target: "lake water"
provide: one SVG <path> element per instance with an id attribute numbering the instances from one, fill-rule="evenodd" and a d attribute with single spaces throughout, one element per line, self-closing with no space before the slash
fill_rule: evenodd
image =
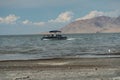
<path id="1" fill-rule="evenodd" d="M 0 36 L 0 60 L 16 60 L 37 59 L 55 58 L 61 58 L 72 57 L 76 58 L 81 57 L 85 58 L 84 57 L 92 58 L 90 57 L 120 57 L 119 55 L 114 55 L 114 53 L 120 53 L 120 33 L 97 33 L 95 34 L 73 34 L 65 35 L 69 38 L 66 40 L 41 40 L 42 35 L 18 35 L 10 36 Z M 112 52 L 112 56 L 111 54 Z"/>

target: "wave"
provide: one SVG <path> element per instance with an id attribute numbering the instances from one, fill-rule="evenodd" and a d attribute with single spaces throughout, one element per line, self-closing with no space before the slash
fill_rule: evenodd
<path id="1" fill-rule="evenodd" d="M 69 38 L 66 40 L 75 40 L 77 38 Z"/>
<path id="2" fill-rule="evenodd" d="M 36 54 L 34 53 L 39 53 L 43 51 L 44 51 L 44 47 L 34 46 L 32 47 L 17 47 L 19 48 L 15 47 L 17 48 L 11 48 L 10 46 L 10 49 L 2 49 L 0 50 L 0 54 L 23 54 L 21 53 L 27 54 L 31 54 L 29 53 L 34 54 L 32 53 Z"/>
<path id="3" fill-rule="evenodd" d="M 49 39 L 42 39 L 45 40 L 51 40 Z"/>

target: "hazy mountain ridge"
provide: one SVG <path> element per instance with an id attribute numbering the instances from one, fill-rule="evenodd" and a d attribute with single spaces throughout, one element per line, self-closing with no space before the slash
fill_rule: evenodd
<path id="1" fill-rule="evenodd" d="M 111 32 L 120 32 L 120 16 L 116 18 L 104 16 L 99 16 L 101 17 L 97 17 L 90 19 L 82 20 L 78 20 L 71 23 L 60 29 L 63 33 L 89 33 L 104 32 L 102 33 Z"/>

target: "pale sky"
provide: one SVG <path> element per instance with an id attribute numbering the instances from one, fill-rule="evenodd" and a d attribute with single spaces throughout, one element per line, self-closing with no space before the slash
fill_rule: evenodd
<path id="1" fill-rule="evenodd" d="M 51 30 L 58 29 L 76 20 L 93 18 L 94 17 L 103 15 L 106 16 L 115 17 L 120 16 L 120 0 L 0 0 L 0 35 L 4 35 L 25 34 L 37 34 Z"/>

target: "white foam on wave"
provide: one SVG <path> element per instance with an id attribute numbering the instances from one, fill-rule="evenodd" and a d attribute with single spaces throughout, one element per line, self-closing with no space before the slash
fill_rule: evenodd
<path id="1" fill-rule="evenodd" d="M 69 38 L 66 40 L 75 40 L 77 38 Z"/>
<path id="2" fill-rule="evenodd" d="M 43 62 L 37 64 L 44 65 L 65 65 L 69 63 L 67 62 L 58 62 L 46 63 L 41 63 Z"/>
<path id="3" fill-rule="evenodd" d="M 98 55 L 100 56 L 96 55 L 76 55 L 75 58 L 120 58 L 120 55 Z"/>
<path id="4" fill-rule="evenodd" d="M 42 39 L 45 40 L 50 40 L 48 39 Z"/>

